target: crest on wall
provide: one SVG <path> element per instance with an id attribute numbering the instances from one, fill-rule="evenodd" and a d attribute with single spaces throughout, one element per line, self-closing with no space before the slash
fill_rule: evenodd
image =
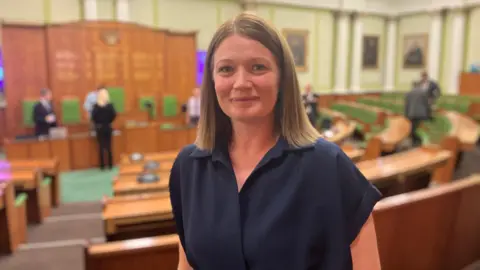
<path id="1" fill-rule="evenodd" d="M 102 40 L 105 44 L 110 46 L 118 44 L 120 39 L 119 32 L 115 30 L 109 30 L 107 31 L 103 31 L 101 34 L 101 38 Z"/>

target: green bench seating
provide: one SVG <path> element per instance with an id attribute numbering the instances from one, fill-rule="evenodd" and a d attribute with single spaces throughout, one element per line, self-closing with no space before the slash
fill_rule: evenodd
<path id="1" fill-rule="evenodd" d="M 364 134 L 365 137 L 371 137 L 381 132 L 385 129 L 385 125 L 376 125 L 377 119 L 378 121 L 378 116 L 376 112 L 368 110 L 368 109 L 353 107 L 346 104 L 338 103 L 334 103 L 330 109 L 340 112 L 344 114 L 348 117 L 352 119 L 361 121 L 362 123 L 357 123 L 356 129 Z M 370 130 L 366 133 L 363 123 L 370 124 Z"/>
<path id="2" fill-rule="evenodd" d="M 368 98 L 361 98 L 357 99 L 357 102 L 363 104 L 376 107 L 397 114 L 402 114 L 404 113 L 404 109 L 402 104 L 398 104 L 389 100 L 376 99 Z"/>
<path id="3" fill-rule="evenodd" d="M 77 124 L 81 122 L 81 115 L 80 102 L 78 98 L 66 98 L 61 101 L 62 120 L 62 124 L 66 125 L 70 125 Z"/>
<path id="4" fill-rule="evenodd" d="M 23 100 L 22 103 L 22 107 L 23 125 L 26 127 L 33 127 L 34 125 L 33 112 L 35 104 L 39 101 L 36 100 Z"/>
<path id="5" fill-rule="evenodd" d="M 447 117 L 440 115 L 435 115 L 432 121 L 427 121 L 423 122 L 422 127 L 418 129 L 416 133 L 422 140 L 422 144 L 428 144 L 433 143 L 437 144 L 441 143 L 442 139 L 450 133 L 452 125 L 450 121 Z"/>

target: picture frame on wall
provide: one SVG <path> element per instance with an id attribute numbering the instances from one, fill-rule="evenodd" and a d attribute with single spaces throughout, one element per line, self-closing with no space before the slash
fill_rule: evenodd
<path id="1" fill-rule="evenodd" d="M 297 71 L 304 72 L 308 71 L 308 63 L 307 65 L 308 57 L 308 41 L 309 31 L 307 30 L 287 29 L 283 29 L 282 33 L 286 40 L 292 53 Z"/>
<path id="2" fill-rule="evenodd" d="M 411 35 L 405 35 L 403 41 L 403 58 L 402 60 L 404 69 L 423 69 L 427 66 L 428 50 L 428 34 L 415 34 Z"/>
<path id="3" fill-rule="evenodd" d="M 379 45 L 379 36 L 368 35 L 364 35 L 366 36 L 363 36 L 363 44 L 362 61 L 362 65 L 363 69 L 377 69 L 378 67 Z"/>

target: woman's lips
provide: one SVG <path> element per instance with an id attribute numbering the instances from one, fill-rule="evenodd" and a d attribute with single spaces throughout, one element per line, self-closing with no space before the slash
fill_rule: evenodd
<path id="1" fill-rule="evenodd" d="M 242 97 L 238 98 L 232 98 L 231 100 L 234 102 L 247 102 L 254 101 L 260 99 L 257 97 Z"/>

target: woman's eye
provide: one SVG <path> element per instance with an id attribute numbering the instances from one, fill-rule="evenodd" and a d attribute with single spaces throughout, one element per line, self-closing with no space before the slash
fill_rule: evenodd
<path id="1" fill-rule="evenodd" d="M 219 68 L 218 67 L 218 72 L 223 73 L 227 73 L 232 71 L 233 69 L 232 67 L 228 66 L 224 66 Z"/>
<path id="2" fill-rule="evenodd" d="M 253 65 L 252 69 L 255 71 L 261 71 L 266 69 L 266 66 L 262 64 L 257 64 Z"/>

